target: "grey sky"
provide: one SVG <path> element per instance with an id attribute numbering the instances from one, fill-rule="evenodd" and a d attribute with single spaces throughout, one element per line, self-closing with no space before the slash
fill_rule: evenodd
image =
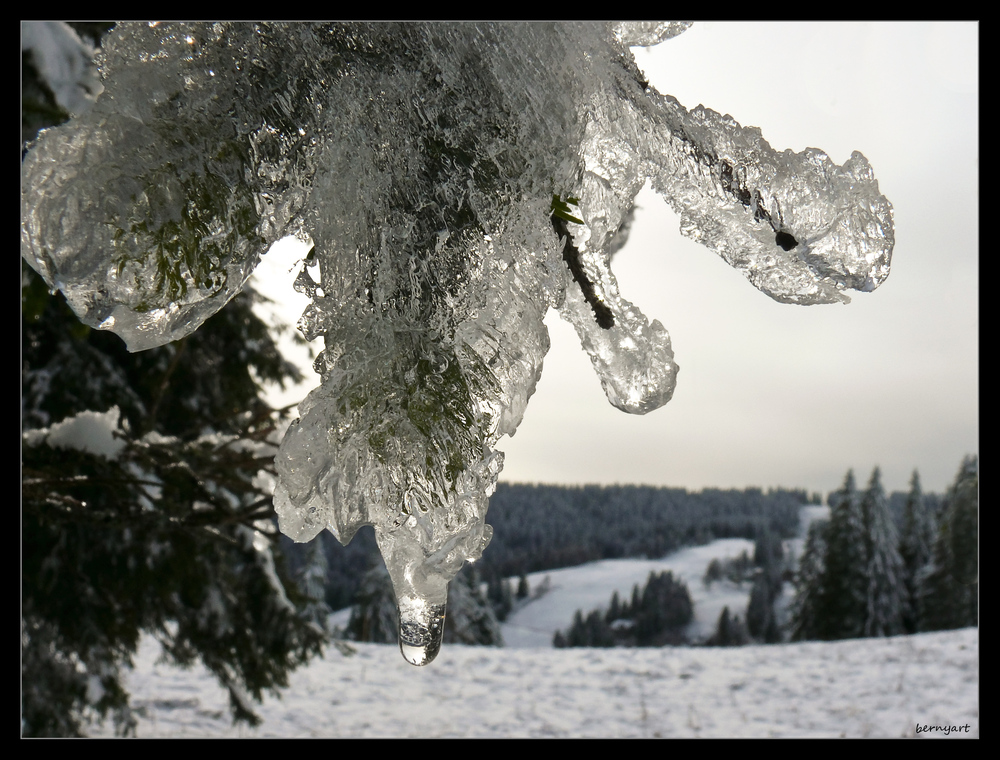
<path id="1" fill-rule="evenodd" d="M 877 463 L 889 490 L 905 490 L 914 467 L 919 469 L 925 490 L 943 491 L 952 480 L 964 454 L 978 451 L 978 26 L 973 23 L 705 23 L 636 56 L 652 85 L 690 108 L 700 104 L 762 129 L 764 138 L 777 150 L 820 147 L 841 165 L 855 149 L 865 154 L 895 211 L 896 240 L 890 277 L 875 293 L 853 293 L 850 305 L 799 307 L 773 302 L 707 249 L 679 236 L 677 218 L 659 197 L 644 190 L 629 243 L 612 262 L 623 294 L 670 331 L 680 372 L 674 397 L 666 406 L 641 418 L 611 408 L 572 328 L 551 311 L 547 320 L 552 342 L 540 383 L 515 437 L 499 443 L 507 455 L 502 481 L 559 483 L 639 483 L 688 487 L 798 486 L 824 492 L 837 488 L 850 466 L 862 486 Z"/>
<path id="2" fill-rule="evenodd" d="M 654 87 L 692 108 L 700 103 L 757 127 L 775 149 L 819 147 L 841 164 L 857 149 L 864 153 L 895 210 L 896 240 L 890 277 L 876 292 L 852 294 L 851 304 L 801 307 L 773 303 L 710 251 L 680 236 L 675 214 L 652 192 L 640 196 L 641 213 L 628 244 L 612 263 L 624 295 L 668 328 L 680 370 L 672 402 L 642 418 L 623 414 L 609 405 L 571 327 L 550 311 L 551 348 L 538 390 L 515 437 L 500 443 L 507 454 L 502 480 L 571 483 L 636 482 L 689 487 L 800 486 L 824 492 L 838 487 L 850 466 L 862 485 L 878 463 L 888 489 L 906 489 L 912 469 L 919 468 L 925 489 L 942 491 L 952 480 L 964 453 L 978 453 L 978 28 L 976 24 L 705 23 L 636 56 Z"/>

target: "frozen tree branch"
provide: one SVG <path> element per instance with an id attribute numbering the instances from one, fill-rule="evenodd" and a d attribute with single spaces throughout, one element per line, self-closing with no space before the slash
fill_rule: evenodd
<path id="1" fill-rule="evenodd" d="M 667 331 L 620 295 L 608 255 L 639 190 L 648 179 L 680 216 L 682 232 L 715 251 L 765 293 L 782 302 L 804 304 L 846 301 L 844 289 L 872 290 L 887 276 L 893 243 L 892 211 L 860 152 L 839 167 L 819 150 L 778 153 L 753 129 L 701 106 L 692 111 L 647 87 L 628 46 L 656 44 L 685 30 L 685 24 L 275 24 L 119 24 L 99 55 L 105 91 L 89 113 L 43 134 L 23 164 L 22 255 L 89 325 L 115 331 L 136 351 L 188 335 L 238 292 L 269 245 L 286 234 L 312 238 L 321 275 L 318 284 L 304 271 L 297 284 L 313 298 L 299 324 L 307 339 L 324 338 L 325 348 L 316 363 L 324 383 L 304 401 L 277 457 L 276 504 L 284 533 L 304 542 L 326 527 L 345 543 L 362 524 L 373 524 L 403 613 L 401 644 L 409 660 L 421 665 L 434 655 L 448 580 L 490 541 L 484 514 L 503 461 L 493 445 L 519 425 L 549 344 L 542 318 L 551 306 L 573 323 L 613 405 L 642 414 L 670 400 L 677 372 Z M 573 198 L 578 212 L 554 214 L 553 198 Z"/>

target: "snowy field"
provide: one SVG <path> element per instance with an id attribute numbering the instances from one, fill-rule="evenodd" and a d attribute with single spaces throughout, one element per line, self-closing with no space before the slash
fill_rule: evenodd
<path id="1" fill-rule="evenodd" d="M 548 577 L 549 592 L 519 609 L 504 626 L 505 648 L 446 646 L 431 665 L 417 669 L 405 663 L 395 645 L 355 644 L 356 654 L 345 657 L 331 646 L 322 659 L 295 673 L 280 698 L 269 696 L 258 710 L 265 721 L 257 730 L 231 726 L 226 693 L 202 667 L 184 671 L 157 663 L 158 644 L 145 640 L 128 683 L 139 718 L 139 737 L 466 737 L 489 738 L 544 737 L 905 737 L 917 735 L 916 725 L 969 726 L 947 738 L 979 736 L 978 630 L 971 629 L 906 637 L 722 649 L 691 647 L 655 649 L 552 649 L 553 631 L 569 626 L 574 611 L 606 605 L 614 589 L 627 599 L 634 583 L 644 584 L 649 572 L 669 569 L 687 582 L 695 605 L 694 636 L 708 636 L 724 604 L 743 615 L 750 585 L 715 584 L 706 590 L 700 579 L 711 557 L 735 556 L 753 544 L 738 538 L 683 550 L 661 560 L 614 560 L 528 576 L 534 590 Z M 920 732 L 919 737 L 944 737 L 942 732 Z M 94 735 L 111 736 L 110 724 Z"/>
<path id="2" fill-rule="evenodd" d="M 256 730 L 231 726 L 226 695 L 207 672 L 155 665 L 156 644 L 144 643 L 129 685 L 140 714 L 139 737 L 327 737 L 331 738 L 432 737 L 512 738 L 517 737 L 914 737 L 917 725 L 969 725 L 968 733 L 951 733 L 949 738 L 979 735 L 978 631 L 967 629 L 907 637 L 720 649 L 698 648 L 631 649 L 508 649 L 447 645 L 432 665 L 417 669 L 404 662 L 395 646 L 360 644 L 355 655 L 344 657 L 331 648 L 325 658 L 293 674 L 281 699 L 268 698 L 260 711 L 265 721 Z M 925 732 L 919 737 L 943 737 L 942 733 Z"/>

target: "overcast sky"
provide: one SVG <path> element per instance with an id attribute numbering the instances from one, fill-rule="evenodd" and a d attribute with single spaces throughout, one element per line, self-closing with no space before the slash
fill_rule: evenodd
<path id="1" fill-rule="evenodd" d="M 629 242 L 612 263 L 623 295 L 668 329 L 680 370 L 673 400 L 646 416 L 627 415 L 609 405 L 573 329 L 552 311 L 547 319 L 552 343 L 539 385 L 515 438 L 500 441 L 507 458 L 501 480 L 571 484 L 637 483 L 686 487 L 787 486 L 825 492 L 838 488 L 848 467 L 863 486 L 877 464 L 888 490 L 905 490 L 914 467 L 919 470 L 925 491 L 943 491 L 951 482 L 965 453 L 978 453 L 978 25 L 973 23 L 703 23 L 653 48 L 636 51 L 636 60 L 654 87 L 690 108 L 701 104 L 758 128 L 775 150 L 821 148 L 840 165 L 857 149 L 869 159 L 882 191 L 894 205 L 896 241 L 889 279 L 874 293 L 853 293 L 851 304 L 802 307 L 772 302 L 709 250 L 680 236 L 677 217 L 658 196 L 644 190 Z"/>

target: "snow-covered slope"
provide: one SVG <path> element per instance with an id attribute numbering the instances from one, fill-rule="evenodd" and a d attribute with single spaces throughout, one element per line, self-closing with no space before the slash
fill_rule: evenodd
<path id="1" fill-rule="evenodd" d="M 225 692 L 202 666 L 185 671 L 157 663 L 158 644 L 144 639 L 128 684 L 139 719 L 139 737 L 467 737 L 490 738 L 549 737 L 945 737 L 945 731 L 917 731 L 924 726 L 956 727 L 947 737 L 979 737 L 979 634 L 971 629 L 889 638 L 729 648 L 680 647 L 657 649 L 552 649 L 553 632 L 570 626 L 575 611 L 605 606 L 616 588 L 623 600 L 654 571 L 670 570 L 687 583 L 696 609 L 690 633 L 695 640 L 709 635 L 724 604 L 744 615 L 750 588 L 719 581 L 707 590 L 701 579 L 710 560 L 753 551 L 751 541 L 727 539 L 684 549 L 659 560 L 611 560 L 530 575 L 532 593 L 547 585 L 548 591 L 517 609 L 504 626 L 505 648 L 447 646 L 430 666 L 415 669 L 404 661 L 395 645 L 354 644 L 357 653 L 346 657 L 330 646 L 325 657 L 294 673 L 280 698 L 268 697 L 259 710 L 264 722 L 256 729 L 232 726 Z M 803 525 L 825 515 L 823 506 L 803 508 Z M 332 615 L 331 622 L 345 623 L 349 609 Z M 109 724 L 93 734 L 111 736 Z M 785 547 L 798 554 L 795 540 Z"/>
<path id="2" fill-rule="evenodd" d="M 978 630 L 968 629 L 907 637 L 735 648 L 593 649 L 503 649 L 450 645 L 425 669 L 408 666 L 394 646 L 361 644 L 354 656 L 344 657 L 331 648 L 325 658 L 294 674 L 281 699 L 269 698 L 261 710 L 265 722 L 255 730 L 231 727 L 225 693 L 202 668 L 186 671 L 155 664 L 156 644 L 145 642 L 129 685 L 141 716 L 139 737 L 725 737 L 902 737 L 915 735 L 917 725 L 969 726 L 949 736 L 979 736 L 978 679 Z M 923 732 L 920 737 L 943 736 L 942 732 Z"/>
<path id="3" fill-rule="evenodd" d="M 753 545 L 738 538 L 682 550 L 661 560 L 613 560 L 528 576 L 533 591 L 548 579 L 549 592 L 517 610 L 503 627 L 507 648 L 446 646 L 433 664 L 419 669 L 406 664 L 393 645 L 357 644 L 354 656 L 344 657 L 331 646 L 324 658 L 293 674 L 280 699 L 269 697 L 259 711 L 265 720 L 257 730 L 231 726 L 226 694 L 203 667 L 186 671 L 156 663 L 158 644 L 144 640 L 128 683 L 139 714 L 139 737 L 667 737 L 900 737 L 917 735 L 917 725 L 969 727 L 948 736 L 979 736 L 978 630 L 972 629 L 904 637 L 720 649 L 693 647 L 654 649 L 552 649 L 552 632 L 570 625 L 574 611 L 606 605 L 615 588 L 626 599 L 634 583 L 644 584 L 649 572 L 669 569 L 687 582 L 695 605 L 694 636 L 708 635 L 724 604 L 743 615 L 750 589 L 721 582 L 706 590 L 701 579 L 710 558 L 734 556 Z M 920 732 L 920 737 L 943 736 L 943 732 Z M 110 736 L 110 725 L 96 733 Z"/>
<path id="4" fill-rule="evenodd" d="M 512 614 L 502 627 L 505 645 L 512 648 L 551 647 L 555 631 L 568 629 L 572 622 L 575 611 L 581 609 L 584 615 L 595 608 L 606 608 L 613 593 L 617 591 L 622 601 L 629 601 L 634 584 L 644 587 L 651 572 L 670 571 L 687 585 L 694 605 L 695 619 L 688 632 L 693 641 L 704 640 L 712 634 L 723 607 L 728 605 L 731 612 L 742 616 L 748 604 L 750 584 L 739 587 L 727 582 L 719 582 L 706 589 L 701 581 L 712 558 L 734 558 L 744 551 L 753 556 L 753 541 L 738 539 L 719 539 L 703 546 L 689 547 L 657 560 L 633 559 L 607 560 L 590 563 L 582 566 L 535 573 L 527 577 L 533 593 L 548 585 L 549 590 Z"/>

